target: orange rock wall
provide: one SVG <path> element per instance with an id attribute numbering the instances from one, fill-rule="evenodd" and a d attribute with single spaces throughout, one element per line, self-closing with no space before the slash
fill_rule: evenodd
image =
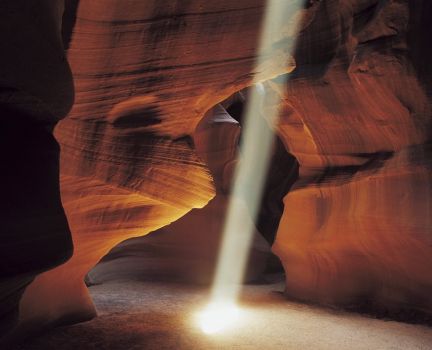
<path id="1" fill-rule="evenodd" d="M 26 291 L 21 303 L 21 310 L 23 322 L 52 322 L 58 319 L 69 322 L 94 316 L 94 309 L 83 282 L 85 274 L 113 247 L 127 238 L 144 235 L 174 221 L 192 209 L 204 206 L 214 195 L 214 185 L 206 166 L 196 153 L 191 136 L 204 113 L 212 106 L 249 84 L 251 80 L 264 1 L 260 0 L 230 2 L 184 1 L 162 2 L 81 0 L 77 9 L 75 25 L 69 44 L 68 59 L 73 72 L 75 87 L 75 103 L 67 118 L 57 125 L 55 134 L 61 146 L 61 179 L 63 203 L 70 223 L 74 244 L 74 255 L 67 263 L 38 277 Z M 42 299 L 51 301 L 48 307 L 37 302 Z M 273 62 L 269 61 L 266 69 L 271 69 Z M 286 72 L 294 67 L 288 65 Z"/>
<path id="2" fill-rule="evenodd" d="M 414 15 L 405 1 L 389 1 L 377 9 L 367 22 L 358 19 L 366 16 L 368 9 L 352 6 L 347 2 L 327 1 L 318 6 L 338 11 L 340 16 L 338 27 L 332 33 L 324 32 L 324 36 L 339 38 L 339 44 L 333 47 L 333 59 L 319 67 L 319 74 L 307 75 L 317 63 L 309 61 L 298 65 L 297 70 L 285 87 L 274 82 L 269 84 L 270 93 L 282 93 L 285 97 L 279 131 L 291 152 L 296 156 L 300 164 L 300 179 L 285 199 L 285 208 L 273 249 L 282 260 L 286 272 L 287 294 L 297 298 L 328 303 L 355 304 L 367 300 L 372 307 L 381 307 L 396 310 L 414 308 L 431 313 L 432 307 L 432 272 L 429 267 L 432 261 L 432 242 L 431 209 L 432 187 L 430 134 L 431 126 L 431 104 L 426 92 L 429 85 L 422 85 L 416 75 L 419 67 L 410 58 L 420 40 L 407 44 L 406 39 L 410 33 L 409 18 Z M 299 38 L 299 54 L 305 51 L 301 39 L 309 34 L 307 29 Z"/>
<path id="3" fill-rule="evenodd" d="M 283 104 L 276 106 L 269 102 L 266 108 L 281 108 L 281 119 L 277 131 L 288 149 L 300 162 L 300 179 L 285 199 L 285 209 L 273 249 L 281 258 L 287 274 L 287 293 L 298 298 L 331 303 L 354 303 L 360 299 L 393 308 L 404 306 L 430 311 L 432 277 L 428 266 L 432 260 L 431 244 L 430 99 L 430 75 L 424 64 L 428 17 L 417 15 L 425 9 L 403 0 L 325 0 L 306 2 L 295 55 L 296 67 L 285 86 L 274 79 L 266 83 L 267 95 L 282 94 Z M 75 103 L 67 118 L 58 124 L 55 134 L 61 146 L 62 199 L 73 235 L 74 255 L 66 264 L 38 276 L 23 295 L 20 308 L 22 325 L 48 326 L 91 318 L 95 313 L 83 281 L 84 275 L 115 245 L 128 238 L 146 234 L 170 223 L 194 208 L 203 207 L 214 195 L 214 184 L 205 164 L 197 155 L 191 136 L 206 111 L 235 92 L 251 84 L 251 77 L 258 74 L 264 81 L 294 69 L 291 58 L 282 49 L 293 37 L 279 37 L 274 44 L 287 57 L 283 62 L 270 60 L 257 71 L 253 68 L 264 7 L 264 0 L 217 1 L 191 0 L 186 1 L 82 0 L 78 4 L 74 29 L 69 41 L 67 58 L 71 66 L 75 85 Z M 68 65 L 61 53 L 59 17 L 62 9 L 44 2 L 38 10 L 53 20 L 34 24 L 31 5 L 24 17 L 35 31 L 27 30 L 19 45 L 32 44 L 32 51 L 2 57 L 12 70 L 14 57 L 32 57 L 31 53 L 43 46 L 47 58 L 36 56 L 39 63 L 47 61 L 47 70 L 37 71 L 33 80 L 30 66 L 18 61 L 24 76 L 3 75 L 5 84 L 29 92 L 36 111 L 48 111 L 50 124 L 56 122 L 69 110 L 72 98 Z"/>

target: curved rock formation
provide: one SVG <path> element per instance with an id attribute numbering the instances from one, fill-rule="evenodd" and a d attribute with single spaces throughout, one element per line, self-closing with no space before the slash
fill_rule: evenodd
<path id="1" fill-rule="evenodd" d="M 136 280 L 153 281 L 183 282 L 205 284 L 210 284 L 213 279 L 222 237 L 227 209 L 230 198 L 229 192 L 234 169 L 241 158 L 238 151 L 241 128 L 238 122 L 226 111 L 222 105 L 218 104 L 207 112 L 196 128 L 193 139 L 198 156 L 205 162 L 212 175 L 217 195 L 202 209 L 194 209 L 177 221 L 146 236 L 128 240 L 117 246 L 92 269 L 86 277 L 87 283 L 98 284 L 108 281 L 132 279 Z M 272 257 L 269 246 L 258 231 L 256 231 L 245 275 L 245 282 L 263 281 L 263 273 Z M 246 222 L 251 220 L 247 203 L 242 203 L 243 212 L 237 214 Z"/>
<path id="2" fill-rule="evenodd" d="M 95 312 L 83 281 L 85 274 L 114 246 L 127 238 L 144 235 L 174 221 L 192 209 L 204 206 L 214 195 L 212 179 L 205 165 L 197 156 L 190 136 L 203 115 L 209 108 L 250 83 L 254 73 L 266 79 L 293 69 L 292 58 L 269 60 L 255 72 L 254 67 L 260 20 L 263 12 L 264 0 L 253 0 L 212 2 L 202 1 L 147 2 L 111 0 L 107 1 L 81 0 L 78 7 L 68 52 L 75 83 L 75 103 L 70 114 L 56 129 L 55 134 L 61 145 L 62 198 L 73 234 L 74 255 L 67 263 L 37 277 L 27 289 L 21 301 L 21 317 L 23 324 L 36 322 L 40 325 L 73 322 L 91 317 Z M 51 300 L 48 306 L 39 300 Z"/>
<path id="3" fill-rule="evenodd" d="M 52 130 L 57 122 L 66 115 L 72 105 L 74 93 L 71 74 L 64 52 L 60 33 L 63 8 L 62 1 L 43 0 L 39 2 L 17 1 L 4 0 L 0 5 L 1 20 L 0 25 L 0 155 L 1 162 L 0 181 L 2 185 L 0 209 L 1 215 L 0 266 L 0 336 L 6 333 L 16 325 L 18 318 L 18 304 L 25 287 L 33 280 L 34 276 L 67 260 L 72 255 L 72 243 L 68 225 L 60 199 L 59 180 L 59 147 L 52 134 Z"/>
<path id="4" fill-rule="evenodd" d="M 367 301 L 370 306 L 398 311 L 414 308 L 431 314 L 432 308 L 432 272 L 429 267 L 432 260 L 431 201 L 431 129 L 430 76 L 416 76 L 425 69 L 419 62 L 419 52 L 427 53 L 420 39 L 407 42 L 406 38 L 422 38 L 426 23 L 419 24 L 408 18 L 418 16 L 406 1 L 353 1 L 341 2 L 333 0 L 315 3 L 315 15 L 299 38 L 296 58 L 298 66 L 285 87 L 275 81 L 269 84 L 270 91 L 283 94 L 284 100 L 279 131 L 290 150 L 300 162 L 300 179 L 285 199 L 284 213 L 273 249 L 283 262 L 286 273 L 288 295 L 302 299 L 349 305 Z"/>
<path id="5" fill-rule="evenodd" d="M 206 204 L 216 192 L 206 165 L 197 155 L 191 137 L 206 110 L 252 83 L 253 76 L 266 81 L 268 95 L 282 94 L 282 107 L 268 103 L 267 108 L 283 107 L 278 132 L 285 146 L 300 164 L 300 179 L 284 200 L 285 207 L 273 250 L 280 256 L 287 274 L 287 293 L 294 297 L 328 303 L 349 304 L 364 300 L 392 309 L 411 307 L 431 313 L 432 275 L 428 267 L 432 259 L 431 236 L 431 68 L 426 64 L 432 55 L 427 38 L 431 6 L 425 1 L 410 2 L 406 0 L 334 0 L 308 1 L 300 14 L 303 21 L 299 32 L 285 27 L 272 46 L 280 51 L 277 59 L 253 69 L 265 0 L 214 1 L 194 0 L 183 1 L 85 0 L 67 2 L 76 14 L 66 14 L 65 20 L 74 33 L 63 30 L 75 84 L 75 103 L 70 114 L 54 131 L 61 146 L 62 199 L 73 235 L 74 254 L 67 263 L 38 276 L 25 291 L 20 304 L 21 326 L 38 327 L 87 319 L 95 312 L 82 278 L 115 245 L 128 238 L 149 233 Z M 73 94 L 71 75 L 63 53 L 61 27 L 62 1 L 2 1 L 2 22 L 0 91 L 2 118 L 1 150 L 8 168 L 1 172 L 7 200 L 1 205 L 8 228 L 2 238 L 2 271 L 0 316 L 12 327 L 21 293 L 36 274 L 65 260 L 71 254 L 71 241 L 58 194 L 58 147 L 49 130 L 70 110 Z M 284 86 L 274 77 L 293 70 L 292 58 L 284 51 L 297 32 L 296 68 Z M 213 170 L 218 191 L 227 187 L 223 180 L 232 167 L 227 167 L 221 175 Z M 28 261 L 8 276 L 9 259 Z M 15 230 L 24 240 L 7 237 L 17 226 L 27 225 Z M 27 245 L 28 249 L 18 255 L 10 253 Z M 34 243 L 38 239 L 52 241 L 47 245 Z"/>

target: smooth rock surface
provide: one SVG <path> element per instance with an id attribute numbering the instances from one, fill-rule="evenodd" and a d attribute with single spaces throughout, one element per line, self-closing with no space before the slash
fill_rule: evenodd
<path id="1" fill-rule="evenodd" d="M 432 314 L 431 183 L 431 82 L 429 34 L 431 5 L 426 1 L 330 0 L 306 2 L 294 60 L 285 50 L 296 32 L 284 29 L 272 46 L 278 49 L 279 57 L 255 69 L 254 64 L 264 5 L 263 0 L 217 1 L 192 0 L 188 1 L 81 0 L 69 18 L 70 36 L 60 29 L 62 2 L 44 1 L 37 5 L 24 1 L 7 1 L 0 4 L 14 15 L 3 21 L 1 101 L 19 107 L 17 115 L 30 115 L 32 123 L 24 123 L 27 135 L 33 135 L 20 144 L 17 129 L 7 135 L 26 150 L 23 155 L 8 143 L 1 147 L 5 159 L 15 159 L 2 176 L 19 167 L 18 176 L 7 175 L 8 193 L 13 200 L 32 193 L 37 211 L 54 210 L 45 216 L 46 230 L 26 239 L 23 246 L 41 238 L 59 237 L 58 244 L 46 245 L 51 251 L 35 261 L 37 265 L 47 258 L 41 269 L 26 271 L 22 277 L 1 282 L 1 302 L 10 300 L 13 310 L 1 307 L 0 312 L 15 323 L 19 297 L 36 274 L 65 260 L 71 255 L 70 225 L 75 252 L 66 264 L 38 276 L 25 291 L 20 302 L 20 325 L 41 328 L 90 319 L 96 312 L 82 278 L 114 246 L 126 239 L 147 234 L 173 222 L 194 208 L 203 208 L 218 190 L 217 174 L 212 178 L 209 168 L 195 150 L 192 134 L 208 109 L 250 84 L 254 75 L 266 81 L 267 95 L 282 94 L 282 105 L 269 102 L 266 108 L 281 108 L 281 119 L 277 131 L 284 144 L 300 163 L 300 179 L 284 199 L 285 207 L 273 250 L 282 260 L 286 273 L 286 293 L 293 297 L 325 303 L 347 305 L 368 302 L 371 306 L 396 311 L 407 309 Z M 70 114 L 57 126 L 55 134 L 61 146 L 61 176 L 62 200 L 68 219 L 66 223 L 58 192 L 58 147 L 50 132 L 54 124 L 70 110 L 73 94 L 70 72 L 63 51 L 62 38 L 67 38 L 68 56 L 75 83 L 75 103 Z M 31 220 L 35 215 L 24 210 L 13 223 L 45 228 Z M 38 179 L 33 193 L 31 181 L 20 187 L 27 173 Z M 284 73 L 291 73 L 285 86 L 274 77 Z M 1 241 L 5 248 L 18 243 L 12 238 Z M 36 162 L 42 169 L 27 169 Z M 44 197 L 45 180 L 50 184 Z M 2 204 L 10 211 L 9 199 Z M 9 26 L 18 33 L 11 37 Z"/>
<path id="2" fill-rule="evenodd" d="M 208 109 L 249 84 L 254 73 L 264 80 L 293 70 L 294 62 L 281 45 L 281 54 L 274 60 L 271 56 L 262 67 L 254 68 L 260 21 L 263 14 L 264 0 L 253 0 L 209 2 L 200 0 L 170 2 L 125 0 L 81 0 L 76 8 L 76 16 L 64 16 L 75 23 L 68 45 L 67 57 L 72 69 L 75 86 L 75 103 L 67 118 L 56 127 L 55 134 L 61 145 L 61 167 L 62 199 L 73 235 L 74 256 L 65 264 L 37 277 L 26 290 L 21 301 L 21 323 L 46 325 L 84 320 L 96 314 L 84 285 L 84 276 L 111 248 L 126 239 L 147 234 L 178 219 L 193 208 L 203 207 L 215 194 L 213 182 L 206 166 L 196 153 L 191 137 L 198 123 Z M 290 32 L 276 38 L 276 46 L 290 38 Z M 49 299 L 49 304 L 41 302 Z"/>
<path id="3" fill-rule="evenodd" d="M 311 300 L 323 303 L 349 305 L 365 302 L 371 308 L 385 309 L 397 313 L 412 309 L 432 314 L 432 269 L 432 232 L 431 219 L 432 181 L 431 124 L 430 75 L 416 75 L 425 71 L 414 56 L 420 52 L 428 54 L 421 40 L 406 41 L 410 37 L 421 38 L 426 23 L 414 23 L 410 18 L 418 16 L 407 1 L 346 1 L 325 1 L 315 3 L 316 14 L 298 40 L 297 67 L 284 87 L 276 81 L 268 83 L 268 92 L 284 95 L 280 124 L 278 130 L 290 151 L 300 163 L 300 179 L 284 199 L 285 207 L 273 250 L 281 259 L 286 270 L 287 294 L 303 300 Z M 327 42 L 328 62 L 313 54 L 308 58 L 309 49 L 320 51 Z M 326 22 L 325 8 L 336 16 L 331 23 Z M 308 36 L 321 40 L 309 46 Z M 325 28 L 321 34 L 314 32 L 317 27 Z M 267 108 L 276 108 L 270 102 Z"/>

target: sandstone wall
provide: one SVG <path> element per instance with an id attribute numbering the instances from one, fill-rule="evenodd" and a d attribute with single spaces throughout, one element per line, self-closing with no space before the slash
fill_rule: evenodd
<path id="1" fill-rule="evenodd" d="M 308 28 L 299 36 L 296 71 L 285 87 L 275 82 L 269 84 L 269 91 L 283 94 L 285 98 L 279 131 L 291 152 L 296 156 L 300 164 L 300 179 L 285 199 L 285 208 L 273 249 L 282 259 L 286 273 L 288 295 L 301 299 L 349 305 L 364 303 L 376 308 L 401 311 L 413 308 L 431 313 L 432 272 L 429 267 L 432 260 L 431 194 L 431 128 L 430 79 L 420 61 L 419 52 L 428 56 L 421 38 L 426 24 L 411 20 L 419 15 L 404 1 L 366 1 L 350 2 L 326 1 L 315 5 L 316 13 Z M 307 57 L 307 53 L 317 49 L 320 54 L 323 47 L 311 44 L 310 38 L 333 44 L 325 47 L 328 60 L 323 62 L 315 53 Z M 338 14 L 330 28 L 324 20 L 329 16 L 319 17 L 324 14 Z M 316 28 L 325 29 L 316 34 Z"/>
<path id="2" fill-rule="evenodd" d="M 191 136 L 206 111 L 222 100 L 251 83 L 264 1 L 159 1 L 114 0 L 104 1 L 79 1 L 75 16 L 67 17 L 75 24 L 68 46 L 68 59 L 73 72 L 75 88 L 75 103 L 67 118 L 56 127 L 55 135 L 61 146 L 61 175 L 62 199 L 73 235 L 74 255 L 67 263 L 38 277 L 25 292 L 21 302 L 22 323 L 35 321 L 39 323 L 74 322 L 92 317 L 95 312 L 84 283 L 84 276 L 110 249 L 127 238 L 144 235 L 176 220 L 193 208 L 202 208 L 215 195 L 213 182 L 205 164 L 196 154 Z M 291 71 L 294 67 L 288 55 L 284 60 L 269 58 L 264 66 L 257 71 L 264 78 Z M 48 305 L 39 300 L 51 300 Z"/>
<path id="3" fill-rule="evenodd" d="M 69 262 L 37 277 L 21 298 L 21 325 L 45 326 L 88 319 L 96 314 L 82 278 L 114 245 L 128 238 L 147 234 L 180 218 L 193 208 L 202 208 L 215 194 L 213 181 L 203 160 L 197 155 L 191 136 L 206 110 L 250 84 L 254 75 L 267 81 L 268 109 L 281 107 L 281 119 L 277 131 L 288 150 L 300 163 L 300 179 L 284 199 L 285 208 L 273 249 L 283 262 L 287 278 L 287 294 L 302 299 L 345 305 L 367 300 L 389 309 L 411 308 L 431 312 L 432 275 L 428 267 L 431 261 L 431 117 L 428 31 L 430 7 L 426 1 L 388 0 L 335 0 L 307 1 L 297 39 L 296 67 L 284 85 L 275 76 L 293 71 L 294 63 L 285 49 L 296 33 L 283 27 L 272 45 L 280 55 L 254 71 L 260 21 L 264 10 L 264 0 L 217 1 L 191 0 L 174 1 L 106 0 L 83 0 L 67 4 L 75 13 L 65 16 L 73 34 L 63 31 L 75 85 L 75 102 L 70 113 L 57 127 L 54 133 L 61 146 L 61 176 L 62 198 L 72 233 L 74 253 Z M 49 130 L 70 110 L 73 94 L 71 75 L 63 53 L 61 28 L 62 2 L 43 1 L 37 6 L 24 1 L 5 1 L 1 6 L 14 15 L 2 24 L 1 84 L 3 133 L 1 150 L 9 152 L 5 174 L 8 198 L 17 199 L 19 214 L 26 197 L 33 198 L 20 219 L 6 214 L 13 230 L 27 219 L 28 228 L 18 230 L 29 245 L 35 237 L 56 238 L 59 244 L 48 244 L 47 261 L 35 270 L 32 264 L 44 261 L 39 255 L 28 261 L 22 277 L 7 276 L 1 282 L 1 301 L 12 300 L 13 308 L 0 310 L 8 320 L 16 318 L 16 306 L 25 287 L 36 274 L 67 259 L 71 252 L 70 235 L 58 194 L 58 147 Z M 31 219 L 44 218 L 45 231 L 36 230 Z M 271 94 L 283 95 L 282 105 L 272 105 Z M 19 188 L 29 173 L 37 182 L 26 181 L 26 192 Z M 23 129 L 28 136 L 25 142 L 17 142 Z M 24 259 L 30 251 L 45 252 L 36 248 L 21 252 Z M 13 150 L 21 143 L 25 152 Z M 12 230 L 2 232 L 5 238 Z M 17 242 L 8 238 L 1 242 Z"/>

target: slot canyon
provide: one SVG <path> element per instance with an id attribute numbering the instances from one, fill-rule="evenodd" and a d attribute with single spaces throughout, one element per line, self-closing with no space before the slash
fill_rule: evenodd
<path id="1" fill-rule="evenodd" d="M 0 46 L 0 350 L 95 349 L 410 349 L 432 349 L 432 43 L 432 2 L 424 0 L 0 0 Z M 237 303 L 241 314 L 236 324 L 212 335 L 201 330 L 194 315 L 208 303 L 223 248 L 230 207 L 241 231 L 251 227 L 250 237 L 233 247 L 232 269 L 245 264 Z M 253 175 L 241 184 L 244 195 L 235 195 L 241 166 L 251 173 L 264 172 L 261 186 Z M 264 150 L 266 134 L 272 135 L 265 161 L 250 157 L 247 149 Z M 257 136 L 250 142 L 247 132 L 249 114 L 257 114 Z M 227 323 L 235 318 L 225 314 L 209 321 Z M 268 14 L 271 3 L 277 10 L 278 20 Z M 259 108 L 254 109 L 256 96 L 260 96 Z"/>

